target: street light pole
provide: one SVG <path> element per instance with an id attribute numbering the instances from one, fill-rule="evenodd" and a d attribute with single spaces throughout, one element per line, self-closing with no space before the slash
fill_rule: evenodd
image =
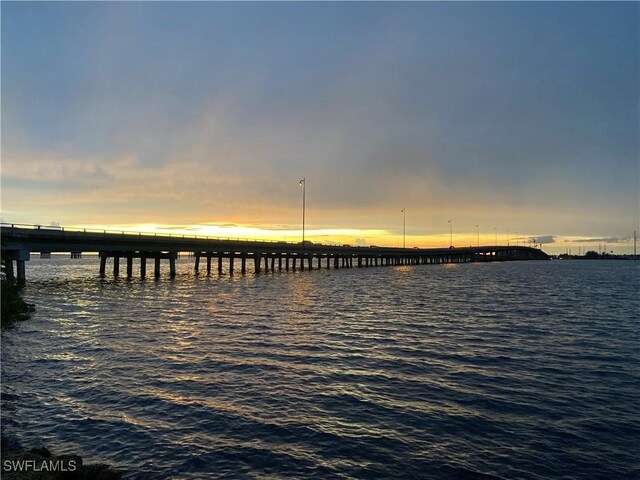
<path id="1" fill-rule="evenodd" d="M 452 240 L 452 220 L 450 219 L 449 218 L 448 222 L 450 225 L 450 249 L 453 245 Z"/>
<path id="2" fill-rule="evenodd" d="M 479 225 L 476 225 L 477 231 L 477 246 L 479 249 Z"/>
<path id="3" fill-rule="evenodd" d="M 406 248 L 406 210 L 404 207 L 401 211 L 403 214 L 403 248 Z"/>
<path id="4" fill-rule="evenodd" d="M 302 242 L 304 245 L 305 237 L 305 221 L 306 199 L 306 177 L 303 177 L 303 178 L 299 183 L 303 188 L 302 202 L 303 206 L 302 215 Z"/>
<path id="5" fill-rule="evenodd" d="M 497 227 L 494 227 L 495 241 L 495 246 L 499 245 L 498 244 L 497 239 Z"/>

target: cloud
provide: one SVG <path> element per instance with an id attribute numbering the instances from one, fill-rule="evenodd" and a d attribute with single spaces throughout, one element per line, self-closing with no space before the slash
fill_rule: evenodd
<path id="1" fill-rule="evenodd" d="M 591 238 L 587 238 L 572 240 L 565 240 L 566 243 L 608 243 L 612 244 L 617 243 L 626 243 L 632 240 L 633 237 L 627 236 L 625 237 L 609 237 Z"/>
<path id="2" fill-rule="evenodd" d="M 365 238 L 356 238 L 355 240 L 355 244 L 358 246 L 367 246 L 368 244 Z"/>
<path id="3" fill-rule="evenodd" d="M 530 243 L 543 244 L 550 244 L 555 243 L 556 239 L 556 236 L 550 235 L 544 235 L 546 236 L 530 237 L 529 241 Z"/>

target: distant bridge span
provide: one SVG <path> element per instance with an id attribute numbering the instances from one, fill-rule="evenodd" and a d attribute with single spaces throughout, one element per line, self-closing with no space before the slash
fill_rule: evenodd
<path id="1" fill-rule="evenodd" d="M 7 279 L 25 282 L 25 263 L 33 252 L 39 252 L 41 256 L 56 252 L 68 252 L 79 257 L 82 252 L 98 252 L 100 259 L 100 276 L 105 277 L 107 260 L 113 258 L 113 274 L 118 277 L 120 269 L 120 259 L 126 259 L 126 274 L 129 279 L 133 276 L 133 259 L 139 259 L 140 277 L 145 278 L 147 260 L 154 259 L 154 277 L 159 277 L 161 260 L 168 260 L 171 279 L 176 275 L 175 261 L 179 252 L 193 253 L 195 272 L 201 269 L 201 259 L 206 260 L 206 271 L 210 274 L 213 260 L 217 260 L 217 271 L 222 274 L 224 262 L 229 273 L 233 273 L 238 263 L 241 273 L 246 273 L 246 262 L 253 262 L 255 272 L 267 271 L 324 268 L 342 268 L 399 265 L 407 265 L 549 259 L 548 255 L 538 249 L 522 246 L 488 246 L 445 248 L 412 248 L 343 246 L 275 241 L 245 240 L 183 235 L 162 235 L 138 232 L 116 232 L 19 225 L 2 224 L 0 233 L 2 258 Z"/>

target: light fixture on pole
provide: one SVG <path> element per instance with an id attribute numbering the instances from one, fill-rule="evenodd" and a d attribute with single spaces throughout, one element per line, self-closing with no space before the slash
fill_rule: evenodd
<path id="1" fill-rule="evenodd" d="M 451 249 L 453 245 L 452 240 L 452 220 L 450 219 L 449 218 L 448 222 L 450 226 L 450 247 Z"/>
<path id="2" fill-rule="evenodd" d="M 300 180 L 299 185 L 303 187 L 302 204 L 303 207 L 302 212 L 302 242 L 304 245 L 305 239 L 305 221 L 306 199 L 306 177 L 302 177 L 304 178 Z"/>
<path id="3" fill-rule="evenodd" d="M 403 212 L 403 248 L 406 248 L 406 210 L 404 207 L 401 211 L 402 214 Z"/>

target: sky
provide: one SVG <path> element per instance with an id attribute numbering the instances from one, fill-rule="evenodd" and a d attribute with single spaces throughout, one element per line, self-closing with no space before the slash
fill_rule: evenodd
<path id="1" fill-rule="evenodd" d="M 298 180 L 306 178 L 305 236 L 312 241 L 401 246 L 404 220 L 407 246 L 440 246 L 453 244 L 540 243 L 552 253 L 607 245 L 607 250 L 630 252 L 634 230 L 640 230 L 640 3 L 594 3 L 268 2 L 1 2 L 1 182 L 2 220 L 12 223 L 189 232 L 225 236 L 295 240 L 301 235 L 302 189 Z"/>

